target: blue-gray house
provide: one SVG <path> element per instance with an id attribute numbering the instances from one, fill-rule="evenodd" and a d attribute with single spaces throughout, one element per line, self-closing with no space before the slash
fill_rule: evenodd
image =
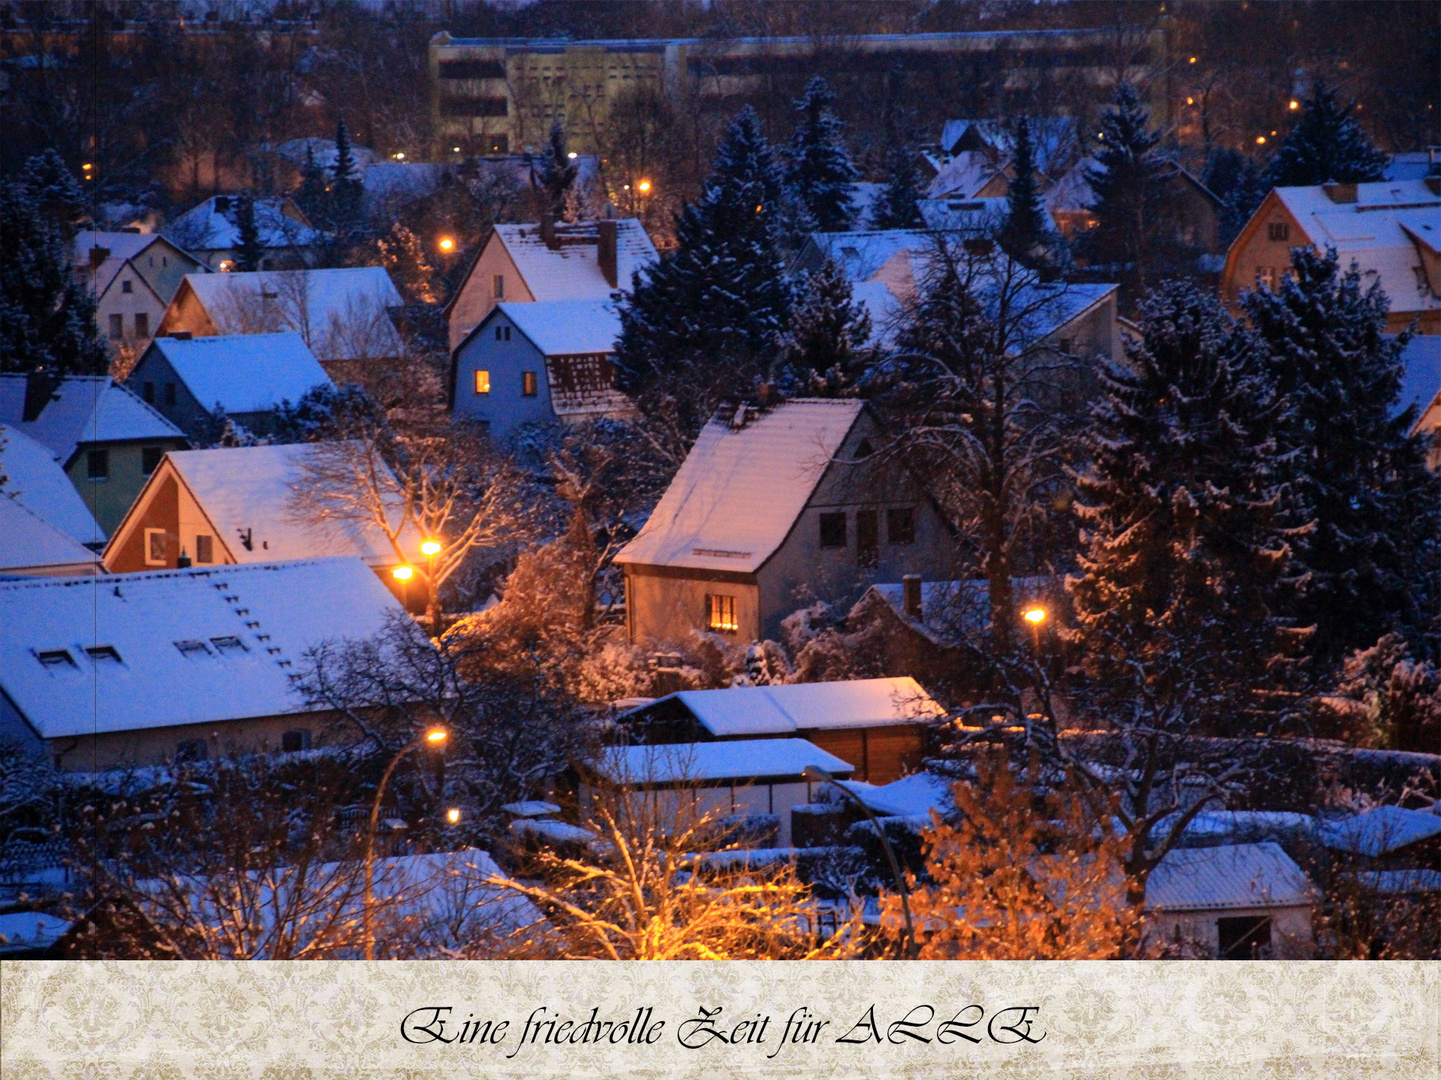
<path id="1" fill-rule="evenodd" d="M 615 387 L 614 348 L 621 327 L 615 301 L 608 299 L 499 303 L 462 341 L 452 355 L 449 405 L 454 416 L 486 425 L 494 439 L 505 440 L 525 423 L 558 421 L 574 423 L 603 416 L 622 417 L 633 413 L 629 399 Z"/>

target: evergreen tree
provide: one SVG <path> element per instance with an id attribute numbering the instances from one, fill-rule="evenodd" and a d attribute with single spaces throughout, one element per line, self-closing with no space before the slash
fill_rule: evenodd
<path id="1" fill-rule="evenodd" d="M 39 211 L 62 227 L 67 234 L 73 234 L 73 224 L 86 213 L 87 201 L 84 191 L 58 153 L 52 147 L 27 160 L 22 171 L 21 182 L 29 192 Z"/>
<path id="2" fill-rule="evenodd" d="M 776 380 L 784 390 L 810 396 L 823 396 L 840 393 L 852 387 L 863 374 L 872 354 L 868 346 L 872 328 L 865 304 L 853 301 L 851 284 L 841 269 L 828 259 L 820 268 L 808 276 L 803 292 L 792 312 L 786 341 L 782 354 L 781 376 Z"/>
<path id="3" fill-rule="evenodd" d="M 328 186 L 325 172 L 315 160 L 312 141 L 307 138 L 305 163 L 302 170 L 302 178 L 300 186 L 295 193 L 295 201 L 306 214 L 316 220 L 323 219 L 326 215 L 326 205 L 328 193 Z"/>
<path id="4" fill-rule="evenodd" d="M 254 200 L 251 194 L 243 193 L 236 199 L 236 222 L 238 233 L 238 244 L 236 250 L 236 271 L 251 272 L 260 270 L 263 251 L 256 222 Z"/>
<path id="5" fill-rule="evenodd" d="M 1187 283 L 1168 282 L 1141 302 L 1141 343 L 1127 349 L 1127 362 L 1102 369 L 1101 390 L 1085 446 L 1090 465 L 1078 477 L 1082 546 L 1078 575 L 1068 581 L 1095 708 L 1116 718 L 1150 710 L 1141 722 L 1163 729 L 1225 730 L 1234 723 L 1249 732 L 1255 692 L 1264 685 L 1277 689 L 1277 666 L 1295 645 L 1280 618 L 1289 585 L 1287 540 L 1278 509 L 1282 481 L 1275 471 L 1274 429 L 1284 414 L 1284 404 L 1269 381 L 1262 350 L 1247 332 L 1236 327 L 1216 302 Z"/>
<path id="6" fill-rule="evenodd" d="M 789 315 L 791 297 L 777 245 L 777 208 L 782 204 L 783 182 L 754 110 L 747 106 L 733 121 L 718 147 L 714 167 L 697 202 L 685 205 L 677 222 L 677 246 L 651 267 L 635 275 L 627 303 L 620 309 L 622 329 L 615 354 L 623 389 L 639 399 L 642 409 L 667 413 L 693 436 L 723 396 L 751 393 L 770 364 Z"/>
<path id="7" fill-rule="evenodd" d="M 1268 191 L 1262 171 L 1254 160 L 1231 148 L 1219 148 L 1209 156 L 1203 178 L 1205 186 L 1221 200 L 1220 227 L 1220 239 L 1223 246 L 1229 246 L 1258 207 Z"/>
<path id="8" fill-rule="evenodd" d="M 859 176 L 843 141 L 843 124 L 832 111 L 836 97 L 823 78 L 815 75 L 809 82 L 804 95 L 794 103 L 794 109 L 802 115 L 791 140 L 786 180 L 793 197 L 816 229 L 825 232 L 847 231 L 851 227 L 854 212 L 851 203 L 851 187 Z"/>
<path id="9" fill-rule="evenodd" d="M 1036 171 L 1035 150 L 1029 119 L 1022 115 L 1017 121 L 1014 130 L 1014 149 L 1012 163 L 1015 175 L 1010 184 L 1007 196 L 1007 213 L 998 235 L 998 240 L 1009 255 L 1028 266 L 1037 267 L 1048 262 L 1047 250 L 1051 237 L 1050 221 L 1041 199 Z"/>
<path id="10" fill-rule="evenodd" d="M 1266 175 L 1266 187 L 1315 185 L 1332 181 L 1346 183 L 1382 180 L 1387 157 L 1371 143 L 1351 114 L 1351 106 L 1342 107 L 1338 104 L 1335 91 L 1318 82 L 1311 96 L 1304 101 L 1296 124 L 1279 143 Z"/>
<path id="11" fill-rule="evenodd" d="M 329 193 L 330 217 L 333 227 L 340 232 L 349 231 L 359 224 L 363 192 L 363 186 L 359 177 L 343 113 L 338 120 L 336 139 L 336 157 L 333 167 Z"/>
<path id="12" fill-rule="evenodd" d="M 1084 173 L 1097 199 L 1093 209 L 1097 224 L 1085 235 L 1086 249 L 1091 261 L 1120 266 L 1119 276 L 1137 290 L 1144 288 L 1149 245 L 1161 206 L 1160 183 L 1163 165 L 1156 151 L 1160 135 L 1148 129 L 1149 115 L 1133 85 L 1122 82 L 1116 89 L 1113 105 L 1103 113 L 1100 149 Z"/>
<path id="13" fill-rule="evenodd" d="M 919 228 L 923 225 L 917 202 L 922 197 L 913 154 L 910 149 L 898 142 L 893 142 L 887 147 L 885 159 L 888 178 L 885 186 L 873 207 L 870 226 L 879 230 Z"/>
<path id="14" fill-rule="evenodd" d="M 60 159 L 46 160 L 53 152 L 27 163 L 19 181 L 0 185 L 0 304 L 0 370 L 22 373 L 45 368 L 56 374 L 104 374 L 110 360 L 96 330 L 94 300 L 89 289 L 72 271 L 73 221 L 77 202 L 71 197 L 80 190 L 71 177 L 52 168 Z"/>
<path id="15" fill-rule="evenodd" d="M 548 210 L 559 220 L 564 219 L 567 206 L 567 198 L 577 177 L 577 165 L 569 156 L 563 129 L 558 120 L 552 124 L 546 151 L 537 159 L 535 167 L 535 182 L 545 198 Z"/>
<path id="16" fill-rule="evenodd" d="M 1436 538 L 1441 534 L 1441 484 L 1425 467 L 1427 440 L 1409 435 L 1414 411 L 1396 411 L 1403 372 L 1400 356 L 1407 336 L 1385 336 L 1388 303 L 1378 284 L 1365 287 L 1355 265 L 1342 272 L 1334 249 L 1321 254 L 1302 247 L 1294 250 L 1292 268 L 1276 291 L 1263 288 L 1242 295 L 1244 313 L 1268 348 L 1272 378 L 1289 403 L 1288 419 L 1279 432 L 1278 459 L 1286 462 L 1295 524 L 1311 526 L 1297 541 L 1298 557 L 1307 574 L 1307 587 L 1296 608 L 1299 624 L 1317 626 L 1313 650 L 1324 661 L 1334 661 L 1350 649 L 1371 645 L 1386 631 L 1399 630 L 1421 645 L 1421 634 L 1432 632 L 1436 603 L 1434 568 Z"/>

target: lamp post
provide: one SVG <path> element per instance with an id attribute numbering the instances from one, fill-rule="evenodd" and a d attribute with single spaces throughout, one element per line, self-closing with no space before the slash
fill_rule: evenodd
<path id="1" fill-rule="evenodd" d="M 399 761 L 409 752 L 425 744 L 440 749 L 447 737 L 447 732 L 440 728 L 432 728 L 400 749 L 389 762 L 381 777 L 370 813 L 364 861 L 363 930 L 366 960 L 374 960 L 374 941 L 372 919 L 373 895 L 373 868 L 374 846 L 380 809 L 386 787 Z"/>
<path id="2" fill-rule="evenodd" d="M 406 563 L 393 568 L 392 577 L 402 584 L 402 603 L 409 613 L 409 584 L 414 575 L 414 568 Z"/>
<path id="3" fill-rule="evenodd" d="M 909 893 L 897 859 L 891 844 L 882 827 L 868 806 L 853 792 L 838 782 L 827 771 L 811 764 L 804 768 L 803 775 L 808 781 L 830 783 L 846 797 L 855 802 L 875 827 L 887 856 L 899 893 L 906 926 L 907 948 L 907 958 L 914 959 L 919 955 L 908 900 Z"/>
<path id="4" fill-rule="evenodd" d="M 438 540 L 431 538 L 421 543 L 420 550 L 428 558 L 427 583 L 427 610 L 426 615 L 432 637 L 437 637 L 439 633 L 438 621 L 439 613 L 438 587 L 435 574 L 435 561 L 443 546 Z"/>

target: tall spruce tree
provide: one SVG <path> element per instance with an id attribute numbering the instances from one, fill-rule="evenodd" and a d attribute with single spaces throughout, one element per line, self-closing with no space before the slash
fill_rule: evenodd
<path id="1" fill-rule="evenodd" d="M 648 269 L 635 275 L 628 301 L 621 308 L 622 329 L 615 352 L 622 388 L 638 398 L 643 410 L 669 413 L 690 436 L 697 432 L 722 396 L 750 393 L 770 366 L 789 315 L 791 296 L 777 244 L 777 212 L 782 203 L 783 180 L 754 110 L 747 106 L 733 121 L 718 146 L 714 167 L 697 202 L 684 206 L 677 222 L 677 246 Z"/>
<path id="2" fill-rule="evenodd" d="M 1277 675 L 1297 643 L 1282 620 L 1290 587 L 1288 536 L 1280 515 L 1281 478 L 1276 471 L 1275 431 L 1286 410 L 1270 381 L 1262 345 L 1233 323 L 1216 302 L 1187 283 L 1168 282 L 1141 302 L 1141 342 L 1128 348 L 1126 364 L 1106 366 L 1085 447 L 1088 466 L 1078 477 L 1078 512 L 1083 531 L 1078 574 L 1068 581 L 1090 686 L 1090 704 L 1100 713 L 1166 731 L 1252 731 L 1261 702 L 1257 690 L 1281 688 Z"/>
<path id="3" fill-rule="evenodd" d="M 865 304 L 854 300 L 851 285 L 843 271 L 830 259 L 809 275 L 792 313 L 782 356 L 781 374 L 777 381 L 783 390 L 814 396 L 840 394 L 851 388 L 864 373 L 873 353 L 870 347 L 872 324 Z"/>
<path id="4" fill-rule="evenodd" d="M 1350 649 L 1369 646 L 1390 629 L 1404 632 L 1429 655 L 1437 605 L 1434 578 L 1437 537 L 1441 535 L 1441 484 L 1425 467 L 1427 440 L 1409 435 L 1414 415 L 1397 407 L 1403 372 L 1400 356 L 1407 336 L 1386 337 L 1387 299 L 1375 282 L 1367 288 L 1354 264 L 1343 272 L 1334 249 L 1323 253 L 1297 247 L 1291 269 L 1274 292 L 1263 287 L 1242 296 L 1244 314 L 1267 347 L 1272 378 L 1289 403 L 1288 418 L 1278 433 L 1278 459 L 1285 462 L 1295 524 L 1312 526 L 1297 542 L 1298 559 L 1309 576 L 1295 613 L 1302 625 L 1315 624 L 1314 653 L 1324 662 L 1334 661 Z"/>
<path id="5" fill-rule="evenodd" d="M 263 250 L 256 221 L 254 197 L 248 192 L 238 196 L 236 202 L 236 223 L 238 235 L 238 243 L 236 249 L 236 270 L 243 272 L 252 272 L 260 270 Z"/>
<path id="6" fill-rule="evenodd" d="M 1161 136 L 1148 128 L 1149 114 L 1134 86 L 1123 82 L 1116 89 L 1112 106 L 1102 114 L 1100 148 L 1084 174 L 1097 199 L 1092 209 L 1097 223 L 1085 236 L 1085 247 L 1089 260 L 1114 266 L 1118 277 L 1137 291 L 1144 289 L 1149 249 L 1162 205 L 1161 181 L 1163 164 L 1156 151 Z"/>
<path id="7" fill-rule="evenodd" d="M 332 171 L 330 186 L 330 218 L 336 231 L 344 233 L 358 227 L 360 220 L 363 189 L 343 112 L 338 119 L 336 137 L 336 156 Z"/>
<path id="8" fill-rule="evenodd" d="M 548 210 L 559 220 L 564 216 L 567 204 L 567 197 L 577 177 L 577 168 L 574 160 L 569 157 L 564 131 L 558 120 L 551 127 L 546 150 L 535 161 L 535 183 L 546 201 Z"/>
<path id="9" fill-rule="evenodd" d="M 1369 141 L 1352 114 L 1352 106 L 1341 107 L 1333 90 L 1318 81 L 1311 95 L 1302 102 L 1302 109 L 1295 125 L 1282 139 L 1266 173 L 1266 188 L 1285 186 L 1309 186 L 1333 181 L 1346 183 L 1382 180 L 1387 157 Z"/>
<path id="10" fill-rule="evenodd" d="M 832 109 L 836 97 L 822 76 L 813 76 L 803 96 L 793 104 L 801 118 L 791 139 L 786 180 L 793 197 L 815 228 L 824 232 L 846 231 L 851 228 L 854 212 L 851 202 L 851 186 L 859 176 L 843 141 L 843 125 Z"/>
<path id="11" fill-rule="evenodd" d="M 900 142 L 892 140 L 887 147 L 885 157 L 887 182 L 872 208 L 870 227 L 880 230 L 919 228 L 923 224 L 917 202 L 922 197 L 913 152 Z"/>
<path id="12" fill-rule="evenodd" d="M 1014 175 L 1007 192 L 1007 213 L 996 238 L 1011 257 L 1034 269 L 1048 263 L 1048 248 L 1051 238 L 1050 219 L 1042 203 L 1037 176 L 1035 146 L 1029 118 L 1023 115 L 1017 119 L 1013 132 L 1014 146 L 1012 160 Z"/>
<path id="13" fill-rule="evenodd" d="M 307 138 L 305 159 L 301 175 L 301 183 L 294 196 L 296 202 L 305 213 L 317 221 L 323 219 L 327 214 L 328 185 L 325 171 L 315 160 L 312 141 Z"/>
<path id="14" fill-rule="evenodd" d="M 109 356 L 96 331 L 94 299 L 89 289 L 72 271 L 73 221 L 84 201 L 78 186 L 57 156 L 50 152 L 28 162 L 18 181 L 0 184 L 0 306 L 0 371 L 27 372 L 44 368 L 55 374 L 103 374 L 108 368 Z"/>

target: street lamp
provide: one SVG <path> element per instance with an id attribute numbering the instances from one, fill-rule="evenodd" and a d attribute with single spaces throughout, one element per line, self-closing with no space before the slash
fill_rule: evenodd
<path id="1" fill-rule="evenodd" d="M 845 796 L 855 802 L 875 827 L 887 856 L 900 896 L 906 927 L 908 959 L 917 959 L 918 952 L 908 900 L 909 893 L 897 859 L 889 840 L 880 824 L 868 806 L 851 790 L 838 782 L 825 770 L 813 765 L 807 765 L 802 774 L 808 781 L 831 784 Z"/>
<path id="2" fill-rule="evenodd" d="M 447 236 L 439 239 L 438 244 L 441 251 L 448 253 L 452 251 L 454 247 L 454 242 L 453 238 Z"/>
<path id="3" fill-rule="evenodd" d="M 363 929 L 365 948 L 365 959 L 374 960 L 374 939 L 372 922 L 373 892 L 373 867 L 374 845 L 380 809 L 386 787 L 399 761 L 409 752 L 423 745 L 438 749 L 444 744 L 448 734 L 445 730 L 437 727 L 429 730 L 400 749 L 389 762 L 381 777 L 372 806 L 369 819 L 364 864 Z M 458 811 L 452 811 L 458 820 Z"/>
<path id="4" fill-rule="evenodd" d="M 459 808 L 450 808 L 446 814 L 446 818 L 449 824 L 454 825 L 459 822 L 461 815 Z"/>
<path id="5" fill-rule="evenodd" d="M 409 612 L 409 584 L 414 575 L 414 568 L 406 563 L 395 567 L 392 571 L 393 578 L 402 584 L 402 597 L 403 605 Z"/>
<path id="6" fill-rule="evenodd" d="M 648 194 L 650 191 L 652 186 L 650 181 L 646 180 L 641 180 L 637 186 L 637 190 L 642 194 Z"/>

